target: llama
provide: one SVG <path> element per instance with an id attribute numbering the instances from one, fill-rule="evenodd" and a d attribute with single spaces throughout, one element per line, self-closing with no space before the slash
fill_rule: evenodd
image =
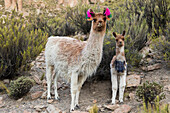
<path id="1" fill-rule="evenodd" d="M 103 13 L 94 13 L 92 9 L 89 9 L 87 13 L 87 19 L 92 22 L 90 34 L 88 40 L 83 42 L 72 38 L 66 37 L 52 36 L 48 39 L 45 50 L 46 69 L 47 89 L 47 99 L 50 99 L 51 97 L 50 93 L 50 89 L 52 81 L 52 72 L 53 68 L 55 70 L 54 81 L 54 85 L 55 99 L 59 100 L 59 97 L 57 91 L 57 80 L 59 76 L 62 77 L 71 82 L 71 103 L 70 110 L 72 111 L 77 107 L 78 109 L 79 105 L 78 101 L 79 99 L 79 94 L 82 86 L 86 79 L 96 72 L 96 70 L 100 63 L 102 58 L 103 44 L 103 42 L 106 30 L 106 24 L 107 18 L 108 20 L 110 16 L 110 12 L 108 8 L 106 8 Z"/>
<path id="2" fill-rule="evenodd" d="M 115 36 L 116 42 L 116 54 L 113 58 L 110 64 L 111 71 L 111 75 L 112 89 L 112 104 L 115 104 L 115 102 L 118 86 L 117 82 L 118 82 L 117 78 L 118 76 L 120 77 L 119 86 L 119 102 L 122 103 L 123 103 L 123 97 L 126 84 L 127 67 L 127 66 L 124 50 L 124 38 L 125 32 L 124 30 L 122 34 L 116 34 L 114 31 L 113 34 L 114 38 Z"/>

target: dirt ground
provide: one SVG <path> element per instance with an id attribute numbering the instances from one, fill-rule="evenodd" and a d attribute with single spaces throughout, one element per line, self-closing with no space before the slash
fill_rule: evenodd
<path id="1" fill-rule="evenodd" d="M 95 81 L 91 83 L 86 81 L 82 88 L 80 95 L 80 102 L 79 100 L 80 106 L 80 111 L 87 111 L 88 108 L 94 105 L 94 101 L 96 101 L 96 104 L 100 106 L 111 104 L 111 84 L 110 80 L 105 80 L 107 81 Z M 22 100 L 15 100 L 11 99 L 6 95 L 8 94 L 0 94 L 0 97 L 3 97 L 3 104 L 1 104 L 0 113 L 10 113 L 8 112 L 17 113 L 22 113 L 27 111 L 33 113 L 38 112 L 33 108 L 37 105 L 42 105 L 46 106 L 39 112 L 43 112 L 46 113 L 46 108 L 48 105 L 46 99 L 42 99 L 40 98 L 33 100 L 32 100 L 30 95 L 32 92 L 41 91 L 45 91 L 44 87 L 40 85 L 35 85 L 31 90 L 26 96 L 24 96 Z M 159 83 L 164 86 L 170 84 L 170 70 L 166 68 L 161 68 L 163 69 L 156 70 L 149 72 L 144 72 L 144 76 L 140 77 L 142 78 L 142 82 L 149 81 L 153 81 Z M 61 99 L 60 101 L 53 101 L 52 104 L 57 108 L 68 113 L 69 111 L 71 99 L 70 92 L 70 88 L 68 84 L 68 87 L 61 87 L 58 91 L 59 95 Z M 130 113 L 135 113 L 137 112 L 137 108 L 142 105 L 142 102 L 139 102 L 135 100 L 137 99 L 131 100 L 127 97 L 128 98 L 125 98 L 124 104 L 131 105 L 132 109 Z M 166 103 L 170 103 L 170 94 L 169 92 L 165 92 L 166 96 L 166 99 L 165 99 L 160 102 Z M 135 94 L 135 88 L 131 89 L 126 88 L 125 94 L 126 93 L 131 92 Z M 106 113 L 110 113 L 113 112 L 106 109 L 103 109 L 105 110 L 99 112 Z M 67 83 L 62 85 L 67 86 Z M 52 93 L 53 95 L 52 97 L 54 98 L 54 93 Z"/>

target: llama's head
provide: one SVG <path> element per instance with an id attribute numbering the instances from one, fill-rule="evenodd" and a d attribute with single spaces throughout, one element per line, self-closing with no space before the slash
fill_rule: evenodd
<path id="1" fill-rule="evenodd" d="M 120 47 L 124 46 L 124 38 L 125 32 L 124 30 L 122 34 L 116 34 L 114 31 L 113 34 L 114 38 L 115 36 L 116 42 L 116 46 Z"/>
<path id="2" fill-rule="evenodd" d="M 90 9 L 87 11 L 87 15 L 89 19 L 87 20 L 92 21 L 92 27 L 94 28 L 92 28 L 94 31 L 101 32 L 106 30 L 106 21 L 108 18 L 108 21 L 111 16 L 111 14 L 108 8 L 105 8 L 103 12 L 104 13 L 94 13 L 92 9 Z"/>

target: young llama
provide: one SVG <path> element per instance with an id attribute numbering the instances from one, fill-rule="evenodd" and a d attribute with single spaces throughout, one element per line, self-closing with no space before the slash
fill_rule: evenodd
<path id="1" fill-rule="evenodd" d="M 120 77 L 119 86 L 119 102 L 122 103 L 123 103 L 123 97 L 126 84 L 127 67 L 127 66 L 124 50 L 124 39 L 125 31 L 123 31 L 123 34 L 116 34 L 114 31 L 113 34 L 114 38 L 115 36 L 116 42 L 116 54 L 113 58 L 110 64 L 111 71 L 111 75 L 112 89 L 112 104 L 115 104 L 116 94 L 117 94 L 118 84 L 117 85 L 118 79 L 117 81 L 118 76 Z"/>
<path id="2" fill-rule="evenodd" d="M 94 73 L 96 72 L 96 70 L 100 63 L 102 58 L 103 44 L 103 42 L 106 30 L 106 20 L 109 19 L 110 13 L 109 9 L 107 8 L 106 8 L 103 13 L 95 13 L 90 9 L 88 10 L 87 15 L 87 19 L 92 21 L 91 29 L 90 33 L 89 38 L 86 43 L 72 38 L 66 37 L 53 36 L 49 37 L 45 50 L 46 70 L 47 87 L 48 91 L 47 95 L 47 99 L 50 99 L 51 97 L 50 93 L 50 89 L 52 81 L 52 71 L 54 68 L 55 72 L 54 79 L 55 99 L 59 99 L 59 97 L 57 91 L 57 79 L 59 76 L 62 77 L 71 82 L 71 106 L 70 110 L 73 111 L 79 104 L 78 102 L 79 98 L 79 94 L 82 86 L 86 79 Z"/>

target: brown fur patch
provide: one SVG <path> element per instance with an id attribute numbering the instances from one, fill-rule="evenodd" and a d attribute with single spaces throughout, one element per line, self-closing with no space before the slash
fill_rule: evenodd
<path id="1" fill-rule="evenodd" d="M 112 67 L 113 69 L 114 67 L 114 63 L 116 59 L 116 56 L 114 56 L 111 61 Z"/>
<path id="2" fill-rule="evenodd" d="M 66 56 L 68 60 L 68 64 L 72 63 L 70 62 L 74 62 L 80 58 L 81 57 L 81 53 L 86 44 L 86 42 L 82 42 L 78 40 L 63 40 L 61 41 L 60 41 L 59 45 L 60 49 L 60 53 L 65 56 Z"/>

